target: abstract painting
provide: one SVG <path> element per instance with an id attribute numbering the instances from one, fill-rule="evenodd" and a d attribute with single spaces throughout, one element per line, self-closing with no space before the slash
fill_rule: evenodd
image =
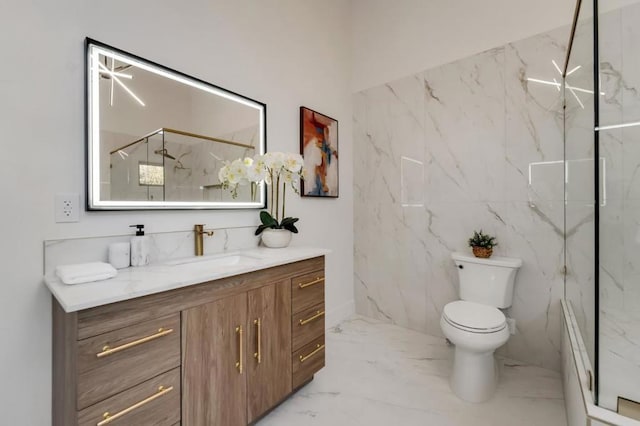
<path id="1" fill-rule="evenodd" d="M 304 159 L 305 177 L 301 186 L 301 195 L 307 197 L 326 197 L 337 198 L 339 189 L 338 170 L 338 121 L 334 119 L 305 107 L 300 107 L 300 149 Z"/>

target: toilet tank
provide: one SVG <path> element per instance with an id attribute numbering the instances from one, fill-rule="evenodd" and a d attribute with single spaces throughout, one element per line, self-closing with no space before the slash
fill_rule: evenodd
<path id="1" fill-rule="evenodd" d="M 492 257 L 488 259 L 478 258 L 470 254 L 457 252 L 451 254 L 458 271 L 460 300 L 470 301 L 500 308 L 507 308 L 511 306 L 513 297 L 513 288 L 517 272 L 522 263 L 522 259 L 502 257 Z"/>

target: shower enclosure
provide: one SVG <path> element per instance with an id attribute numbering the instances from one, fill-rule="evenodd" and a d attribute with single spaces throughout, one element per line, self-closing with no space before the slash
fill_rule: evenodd
<path id="1" fill-rule="evenodd" d="M 570 45 L 564 70 L 565 126 L 565 254 L 566 260 L 565 299 L 571 307 L 586 349 L 590 392 L 597 406 L 640 420 L 640 48 L 640 2 L 617 0 L 578 0 Z"/>
<path id="2" fill-rule="evenodd" d="M 224 139 L 167 128 L 161 128 L 132 141 L 125 135 L 107 131 L 101 131 L 104 152 L 101 158 L 110 163 L 101 167 L 101 194 L 104 200 L 129 201 L 219 201 L 232 201 L 234 197 L 220 183 L 218 173 L 227 161 L 254 155 L 255 147 L 238 141 Z M 253 201 L 250 186 L 243 186 L 238 189 L 238 200 Z M 236 133 L 242 135 L 244 140 L 253 140 L 258 130 L 256 126 Z M 118 146 L 110 149 L 110 145 Z"/>

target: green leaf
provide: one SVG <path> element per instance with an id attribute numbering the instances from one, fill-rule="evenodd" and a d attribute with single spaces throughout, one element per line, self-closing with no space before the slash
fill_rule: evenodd
<path id="1" fill-rule="evenodd" d="M 298 218 L 289 217 L 285 217 L 281 222 L 281 226 L 285 227 L 287 225 L 293 224 L 299 220 Z"/>
<path id="2" fill-rule="evenodd" d="M 264 225 L 259 225 L 255 232 L 255 234 L 256 236 L 261 234 L 265 229 L 269 228 L 268 226 Z"/>
<path id="3" fill-rule="evenodd" d="M 288 223 L 290 224 L 283 225 L 283 228 L 288 230 L 292 232 L 293 233 L 298 233 L 298 230 L 293 223 Z"/>
<path id="4" fill-rule="evenodd" d="M 277 221 L 266 211 L 261 211 L 260 214 L 260 219 L 263 225 L 265 225 L 268 227 L 277 227 L 278 225 Z"/>
<path id="5" fill-rule="evenodd" d="M 296 228 L 294 224 L 299 220 L 298 218 L 288 217 L 284 218 L 281 222 L 281 227 L 290 231 L 293 233 L 298 233 L 298 229 Z"/>

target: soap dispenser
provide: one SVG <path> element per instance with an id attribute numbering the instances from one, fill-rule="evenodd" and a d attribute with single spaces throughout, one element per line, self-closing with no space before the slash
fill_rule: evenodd
<path id="1" fill-rule="evenodd" d="M 150 244 L 148 238 L 144 233 L 144 225 L 141 224 L 137 225 L 133 225 L 129 226 L 137 228 L 136 235 L 131 238 L 131 266 L 143 266 L 149 264 L 149 248 Z"/>

